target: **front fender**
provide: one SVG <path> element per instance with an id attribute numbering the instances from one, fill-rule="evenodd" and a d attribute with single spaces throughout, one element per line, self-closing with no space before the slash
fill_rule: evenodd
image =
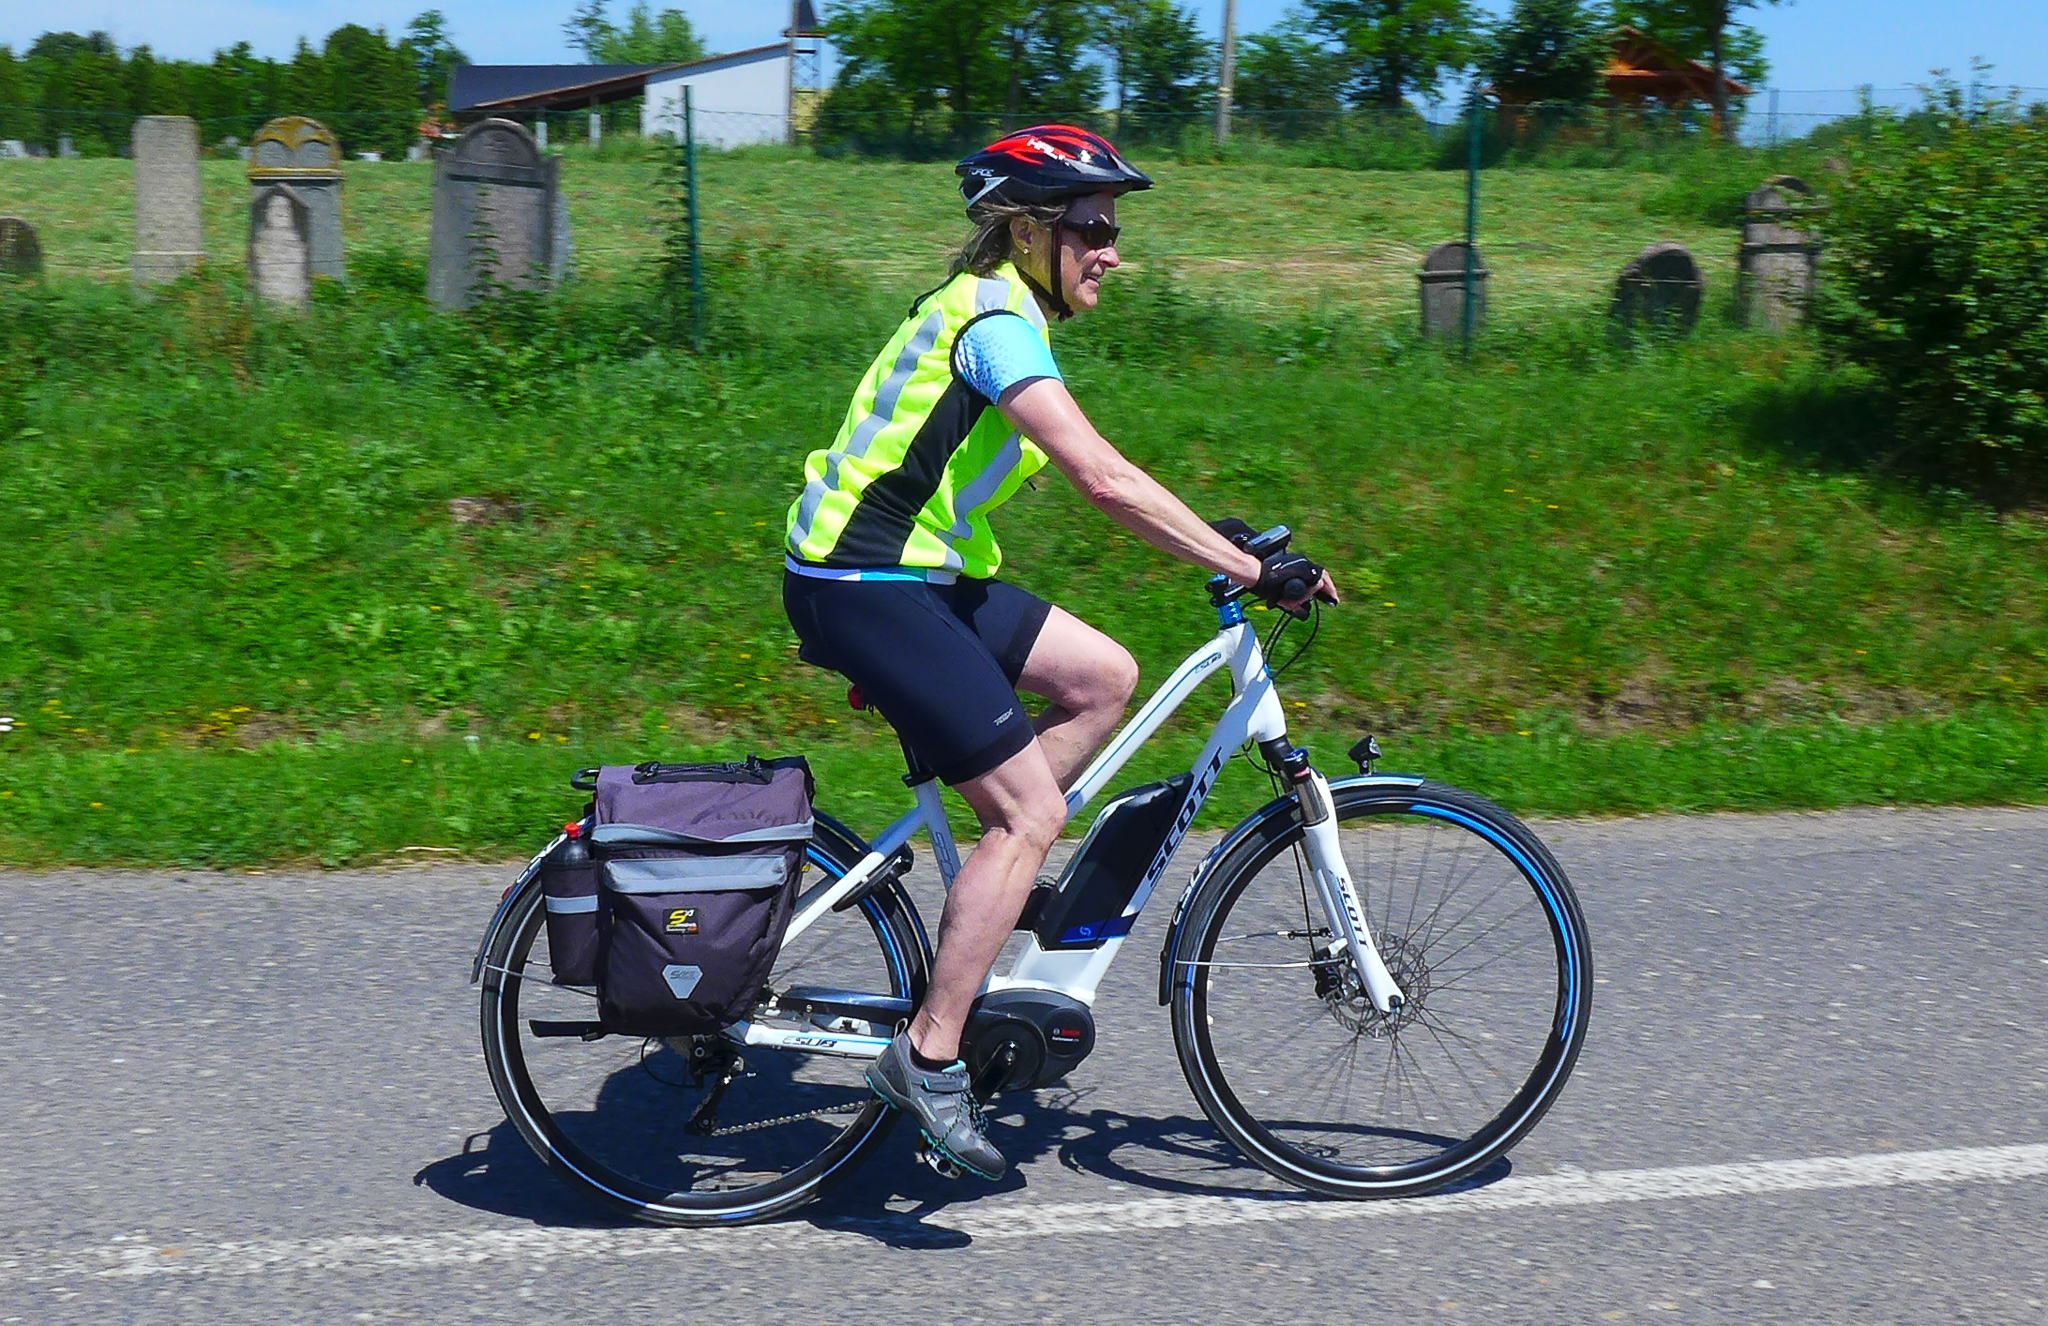
<path id="1" fill-rule="evenodd" d="M 1159 963 L 1158 1003 L 1163 1006 L 1169 1003 L 1172 957 L 1186 913 L 1194 897 L 1216 867 L 1237 846 L 1277 818 L 1294 813 L 1299 805 L 1295 796 L 1286 795 L 1269 802 L 1230 830 L 1197 867 L 1176 906 L 1163 943 Z M 1397 774 L 1362 774 L 1329 781 L 1332 795 L 1352 788 L 1369 787 L 1412 789 L 1426 781 L 1421 775 Z"/>

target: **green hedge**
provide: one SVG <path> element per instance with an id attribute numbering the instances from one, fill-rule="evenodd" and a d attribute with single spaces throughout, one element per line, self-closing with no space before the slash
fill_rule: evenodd
<path id="1" fill-rule="evenodd" d="M 1881 458 L 1924 477 L 1969 488 L 2005 509 L 2039 496 L 2048 480 L 2048 118 L 2001 103 L 1971 109 L 1953 87 L 1938 91 L 1927 114 L 1883 123 L 1856 154 L 1828 228 L 1827 285 L 1833 293 L 1821 319 L 1828 341 L 1848 358 L 1867 368 L 1896 407 L 1897 430 Z"/>

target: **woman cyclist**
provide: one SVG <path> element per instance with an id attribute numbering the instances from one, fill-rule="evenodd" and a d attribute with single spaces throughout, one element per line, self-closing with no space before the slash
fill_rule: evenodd
<path id="1" fill-rule="evenodd" d="M 784 603 L 806 661 L 842 672 L 893 725 L 914 754 L 968 803 L 983 831 L 947 898 L 927 993 L 913 1020 L 866 1073 L 871 1089 L 916 1120 L 933 1147 L 960 1166 L 993 1180 L 1006 1166 L 982 1128 L 958 1045 L 969 1012 L 1068 816 L 1063 794 L 1116 727 L 1136 686 L 1137 664 L 1121 645 L 1062 609 L 995 577 L 1002 560 L 988 516 L 1049 460 L 1098 511 L 1167 553 L 1247 585 L 1272 602 L 1292 578 L 1334 603 L 1334 584 L 1301 555 L 1280 553 L 1261 564 L 1106 442 L 1068 392 L 1049 349 L 1048 317 L 1064 320 L 1097 307 L 1104 276 L 1118 265 L 1116 199 L 1153 185 L 1098 134 L 1055 124 L 1005 136 L 957 166 L 972 232 L 943 284 L 920 298 L 865 374 L 833 444 L 808 456 L 803 492 L 787 516 Z M 1024 710 L 1018 691 L 1046 701 L 1035 721 Z"/>

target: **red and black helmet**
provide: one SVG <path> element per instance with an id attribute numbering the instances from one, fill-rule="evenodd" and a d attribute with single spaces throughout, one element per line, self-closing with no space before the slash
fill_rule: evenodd
<path id="1" fill-rule="evenodd" d="M 976 204 L 987 201 L 1027 204 L 1051 203 L 1107 191 L 1119 193 L 1148 189 L 1154 182 L 1129 164 L 1106 138 L 1085 129 L 1057 124 L 1037 126 L 1007 135 L 958 163 L 955 171 L 961 178 L 961 193 L 971 215 Z"/>

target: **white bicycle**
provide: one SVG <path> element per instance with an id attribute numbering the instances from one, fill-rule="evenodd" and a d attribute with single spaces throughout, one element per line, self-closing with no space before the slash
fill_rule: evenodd
<path id="1" fill-rule="evenodd" d="M 1231 754 L 1256 747 L 1282 794 L 1232 829 L 1196 868 L 1179 898 L 1159 959 L 1158 997 L 1170 1007 L 1179 1062 L 1202 1109 L 1243 1156 L 1283 1179 L 1318 1193 L 1353 1199 L 1422 1193 L 1470 1176 L 1513 1148 L 1560 1095 L 1587 1032 L 1592 982 L 1587 930 L 1567 876 L 1529 828 L 1480 797 L 1413 776 L 1372 772 L 1378 748 L 1369 736 L 1350 751 L 1361 772 L 1329 781 L 1290 740 L 1266 654 L 1290 620 L 1283 617 L 1263 648 L 1243 609 L 1244 589 L 1218 576 L 1208 584 L 1220 631 L 1185 661 L 1095 760 L 1067 796 L 1072 813 L 1087 805 L 1208 676 L 1227 671 L 1233 692 L 1192 770 L 1110 798 L 1055 886 L 1040 885 L 1018 926 L 1029 935 L 1010 973 L 990 978 L 962 1047 L 981 1096 L 1045 1087 L 1073 1071 L 1094 1047 L 1093 999 Z M 936 782 L 912 760 L 916 805 L 869 841 L 821 812 L 796 910 L 769 984 L 747 1018 L 715 1035 L 642 1041 L 606 1034 L 587 990 L 551 981 L 538 866 L 551 844 L 505 895 L 476 958 L 486 1062 L 507 1116 L 542 1160 L 569 1185 L 635 1218 L 671 1225 L 745 1224 L 790 1212 L 848 1175 L 880 1144 L 896 1116 L 860 1078 L 923 995 L 931 954 L 927 931 L 902 881 L 921 830 L 949 888 L 960 864 Z M 1249 545 L 1261 557 L 1287 546 L 1284 525 Z"/>

